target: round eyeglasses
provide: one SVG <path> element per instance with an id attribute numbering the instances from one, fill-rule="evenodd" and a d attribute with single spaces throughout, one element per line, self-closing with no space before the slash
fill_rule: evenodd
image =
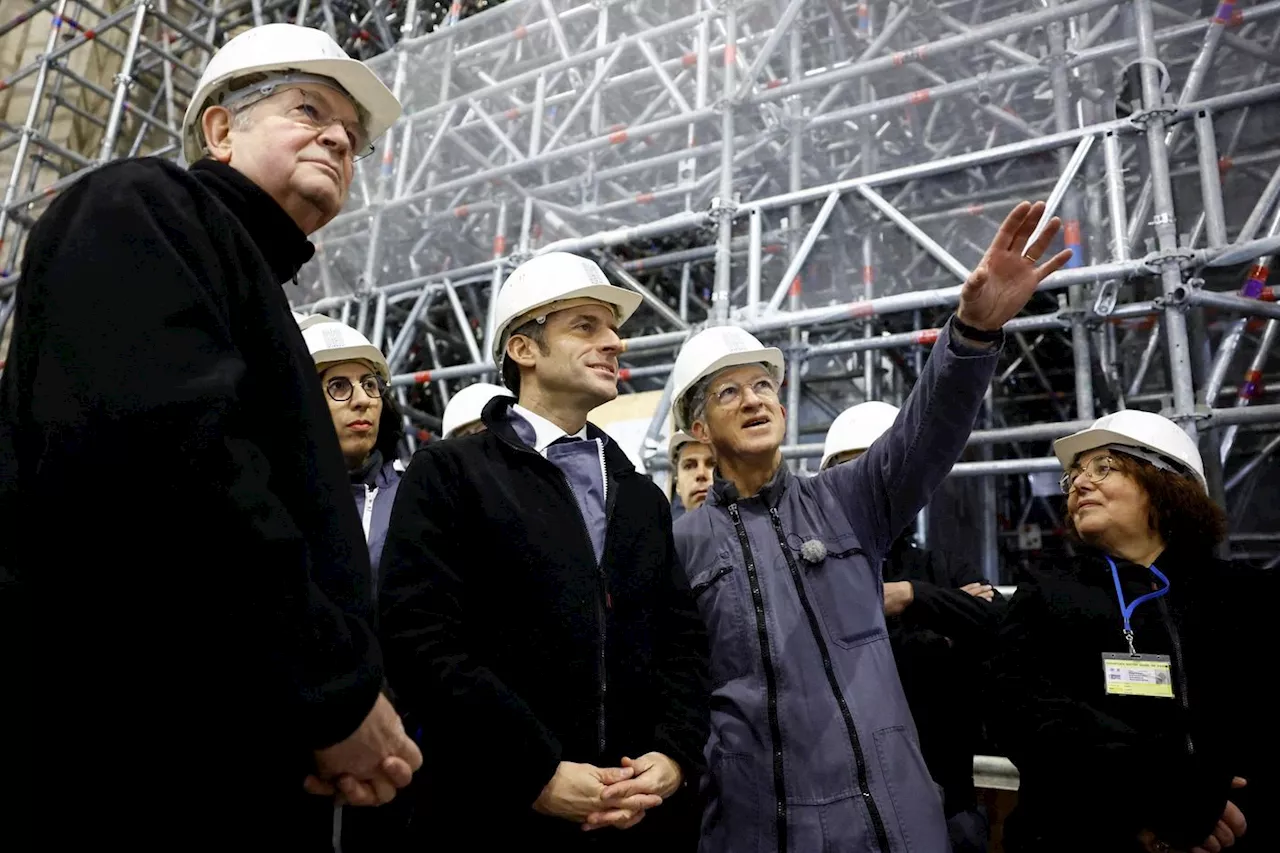
<path id="1" fill-rule="evenodd" d="M 740 405 L 743 398 L 743 386 L 733 383 L 729 383 L 713 391 L 711 396 L 720 408 L 728 408 Z M 762 378 L 748 385 L 758 399 L 773 401 L 778 399 L 778 384 L 771 378 Z"/>
<path id="2" fill-rule="evenodd" d="M 1090 460 L 1082 466 L 1073 465 L 1060 479 L 1059 484 L 1063 494 L 1069 494 L 1074 488 L 1074 483 L 1078 476 L 1083 472 L 1090 482 L 1095 484 L 1104 480 L 1117 467 L 1113 458 L 1109 456 L 1098 456 Z"/>
<path id="3" fill-rule="evenodd" d="M 325 383 L 325 390 L 329 397 L 336 402 L 344 402 L 350 400 L 354 393 L 354 385 L 347 377 L 333 377 Z M 386 385 L 380 377 L 370 375 L 363 378 L 359 384 L 366 395 L 371 398 L 382 398 Z"/>

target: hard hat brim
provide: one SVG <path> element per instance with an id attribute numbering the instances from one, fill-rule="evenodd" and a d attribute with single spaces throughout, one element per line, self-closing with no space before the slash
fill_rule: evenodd
<path id="1" fill-rule="evenodd" d="M 327 349 L 323 352 L 324 360 L 316 362 L 317 372 L 321 372 L 335 365 L 350 362 L 361 362 L 367 364 L 386 382 L 390 382 L 391 376 L 388 363 L 382 353 L 375 347 L 358 345 L 344 348 Z"/>
<path id="2" fill-rule="evenodd" d="M 619 327 L 625 324 L 640 306 L 644 298 L 638 293 L 608 284 L 585 286 L 568 292 L 557 294 L 554 297 L 527 307 L 518 315 L 512 317 L 495 331 L 492 354 L 496 365 L 501 365 L 505 352 L 507 336 L 513 329 L 541 313 L 540 309 L 575 300 L 590 300 L 612 306 Z M 554 308 L 549 313 L 562 309 Z"/>
<path id="3" fill-rule="evenodd" d="M 677 431 L 668 439 L 668 450 L 667 454 L 669 462 L 673 470 L 677 467 L 677 462 L 681 449 L 688 444 L 701 444 L 698 440 L 691 435 L 682 431 Z"/>
<path id="4" fill-rule="evenodd" d="M 402 106 L 390 90 L 366 64 L 354 59 L 329 58 L 265 63 L 236 69 L 234 78 L 265 72 L 295 70 L 332 79 L 345 89 L 355 103 L 368 117 L 367 133 L 370 141 L 376 141 L 398 120 L 402 112 Z M 205 152 L 201 143 L 202 135 L 198 127 L 203 109 L 210 95 L 226 83 L 227 79 L 219 79 L 201 89 L 191 101 L 184 117 L 183 151 L 189 165 L 204 157 Z"/>
<path id="5" fill-rule="evenodd" d="M 1191 474 L 1207 493 L 1207 482 L 1203 474 L 1157 447 L 1119 432 L 1108 429 L 1089 428 L 1057 440 L 1052 447 L 1065 473 L 1069 469 L 1079 455 L 1088 451 L 1111 445 L 1117 445 L 1139 448 L 1155 453 L 1175 466 L 1177 470 Z"/>

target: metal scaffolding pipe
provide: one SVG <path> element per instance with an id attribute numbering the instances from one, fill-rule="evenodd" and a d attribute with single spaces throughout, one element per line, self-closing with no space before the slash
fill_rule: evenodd
<path id="1" fill-rule="evenodd" d="M 940 39 L 905 52 L 900 52 L 843 65 L 835 64 L 830 69 L 777 87 L 759 92 L 751 97 L 750 103 L 761 104 L 789 97 L 821 86 L 845 82 L 878 72 L 890 70 L 910 62 L 923 61 L 926 57 L 935 58 L 1020 31 L 1028 30 L 1109 5 L 1113 0 L 1076 0 L 1058 7 L 1019 15 L 1013 15 L 973 27 L 969 32 Z"/>
<path id="2" fill-rule="evenodd" d="M 1231 491 L 1237 486 L 1273 454 L 1280 448 L 1280 434 L 1273 438 L 1251 459 L 1247 462 L 1227 480 L 1224 486 L 1226 491 Z"/>
<path id="3" fill-rule="evenodd" d="M 1168 300 L 1173 304 L 1180 306 L 1207 306 L 1245 315 L 1280 319 L 1280 304 L 1236 295 L 1205 290 L 1197 287 L 1178 286 Z"/>
<path id="4" fill-rule="evenodd" d="M 722 102 L 719 107 L 721 123 L 722 162 L 719 176 L 718 215 L 718 238 L 716 246 L 715 283 L 712 298 L 712 306 L 715 322 L 723 325 L 729 319 L 731 296 L 731 251 L 734 209 L 736 204 L 733 194 L 734 115 L 733 95 L 735 86 L 734 77 L 736 54 L 736 5 L 730 4 L 724 11 L 725 41 L 726 46 L 723 56 Z"/>
<path id="5" fill-rule="evenodd" d="M 782 301 L 793 288 L 798 276 L 826 223 L 839 200 L 840 194 L 832 191 L 825 201 L 807 232 L 803 240 L 794 253 L 787 268 L 776 287 L 767 306 L 768 311 L 777 311 L 781 306 Z M 760 212 L 754 210 L 751 215 L 758 221 Z M 792 223 L 792 228 L 797 227 Z"/>
<path id="6" fill-rule="evenodd" d="M 603 257 L 600 262 L 605 271 L 615 276 L 628 288 L 633 290 L 641 295 L 645 303 L 659 315 L 668 324 L 680 330 L 687 330 L 689 325 L 678 313 L 669 306 L 657 295 L 627 271 L 612 258 Z"/>
<path id="7" fill-rule="evenodd" d="M 1181 268 L 1173 256 L 1177 249 L 1177 234 L 1166 138 L 1166 122 L 1158 111 L 1163 105 L 1153 30 L 1151 0 L 1133 0 L 1140 52 L 1143 105 L 1148 111 L 1146 137 L 1154 211 L 1154 223 L 1159 251 L 1167 254 L 1167 258 L 1160 264 L 1162 289 L 1167 299 L 1183 284 Z M 1196 434 L 1194 417 L 1195 401 L 1186 318 L 1173 304 L 1165 309 L 1163 324 L 1169 359 L 1175 409 L 1174 416 L 1193 438 Z"/>
<path id="8" fill-rule="evenodd" d="M 4 243 L 7 223 L 31 139 L 31 134 L 41 103 L 41 97 L 46 84 L 54 50 L 61 28 L 62 17 L 66 11 L 67 0 L 60 0 L 57 11 L 52 22 L 46 42 L 44 55 L 37 61 L 38 67 L 37 77 L 31 95 L 26 117 L 18 143 L 11 172 L 6 186 L 2 204 L 0 204 L 0 244 Z"/>
<path id="9" fill-rule="evenodd" d="M 1262 334 L 1258 349 L 1246 373 L 1235 403 L 1236 408 L 1248 407 L 1254 396 L 1260 392 L 1260 380 L 1267 361 L 1274 348 L 1280 328 L 1280 320 L 1269 318 Z M 1230 455 L 1237 431 L 1237 427 L 1233 425 L 1227 428 L 1222 435 L 1220 460 L 1225 464 Z"/>
<path id="10" fill-rule="evenodd" d="M 881 213 L 901 229 L 945 268 L 962 281 L 968 278 L 970 270 L 961 263 L 901 212 L 870 187 L 865 185 L 858 185 L 853 189 Z M 834 190 L 832 196 L 838 195 Z"/>

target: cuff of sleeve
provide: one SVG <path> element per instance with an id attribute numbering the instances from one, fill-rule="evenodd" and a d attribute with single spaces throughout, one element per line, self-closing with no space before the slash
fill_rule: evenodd
<path id="1" fill-rule="evenodd" d="M 520 800 L 532 808 L 546 786 L 554 776 L 561 761 L 561 751 L 558 745 L 547 744 L 548 749 L 529 763 L 529 774 L 526 780 L 519 784 L 520 790 Z"/>
<path id="2" fill-rule="evenodd" d="M 361 623 L 356 630 L 366 642 L 357 650 L 358 662 L 348 674 L 304 693 L 301 733 L 312 749 L 323 749 L 341 742 L 357 730 L 372 709 L 385 684 L 381 656 L 367 629 Z"/>
<path id="3" fill-rule="evenodd" d="M 965 336 L 960 327 L 957 315 L 953 314 L 943 329 L 948 336 L 948 345 L 954 354 L 962 356 L 976 356 L 987 355 L 997 352 L 1003 347 L 1005 340 L 1005 334 L 1002 328 L 991 341 L 976 340 Z"/>
<path id="4" fill-rule="evenodd" d="M 1152 811 L 1154 818 L 1150 828 L 1158 838 L 1176 849 L 1190 849 L 1200 845 L 1212 832 L 1229 798 L 1231 774 L 1198 756 L 1180 770 L 1168 768 L 1170 772 L 1162 775 L 1164 782 L 1152 792 Z"/>

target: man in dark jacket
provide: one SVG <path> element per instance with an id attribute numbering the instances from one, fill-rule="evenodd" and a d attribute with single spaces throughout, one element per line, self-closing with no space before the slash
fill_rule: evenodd
<path id="1" fill-rule="evenodd" d="M 921 751 L 932 779 L 944 789 L 944 809 L 953 853 L 986 853 L 990 824 L 976 802 L 972 762 L 982 740 L 983 664 L 993 651 L 1000 617 L 1004 609 L 1003 599 L 972 565 L 938 549 L 918 549 L 906 531 L 893 544 L 883 562 L 884 609 L 890 644 L 905 696 L 918 731 Z M 868 401 L 846 409 L 833 421 L 825 439 L 821 469 L 854 462 L 891 428 L 899 413 L 897 407 L 878 401 Z"/>
<path id="2" fill-rule="evenodd" d="M 219 848 L 302 849 L 327 823 L 303 826 L 300 818 L 331 813 L 322 800 L 308 810 L 302 788 L 308 773 L 338 781 L 353 802 L 387 801 L 422 760 L 384 697 L 379 647 L 370 629 L 369 565 L 336 439 L 308 353 L 280 288 L 314 251 L 306 236 L 339 211 L 352 176 L 352 155 L 395 120 L 399 106 L 372 73 L 317 30 L 273 24 L 234 38 L 210 63 L 187 117 L 189 172 L 159 159 L 128 160 L 103 167 L 58 197 L 30 234 L 18 287 L 14 336 L 0 388 L 0 517 L 6 521 L 0 565 L 6 613 L 20 614 L 29 680 L 21 682 L 23 728 L 6 729 L 6 776 L 26 806 L 6 809 L 5 832 L 26 818 L 39 825 L 40 847 L 80 849 L 72 840 L 115 838 L 133 850 Z M 251 93 L 235 88 L 253 70 Z M 332 790 L 329 782 L 311 778 L 312 790 Z M 20 684 L 9 682 L 9 706 Z"/>
<path id="3" fill-rule="evenodd" d="M 622 449 L 586 420 L 589 411 L 617 395 L 618 327 L 639 305 L 639 295 L 610 285 L 594 262 L 561 252 L 533 257 L 514 271 L 499 295 L 493 354 L 518 402 L 498 396 L 483 409 L 486 432 L 427 445 L 418 451 L 401 483 L 382 560 L 381 611 L 390 685 L 423 722 L 425 748 L 434 769 L 414 820 L 426 843 L 481 849 L 580 849 L 693 851 L 697 842 L 696 787 L 708 725 L 705 635 L 676 559 L 669 507 L 660 489 L 633 469 Z"/>

